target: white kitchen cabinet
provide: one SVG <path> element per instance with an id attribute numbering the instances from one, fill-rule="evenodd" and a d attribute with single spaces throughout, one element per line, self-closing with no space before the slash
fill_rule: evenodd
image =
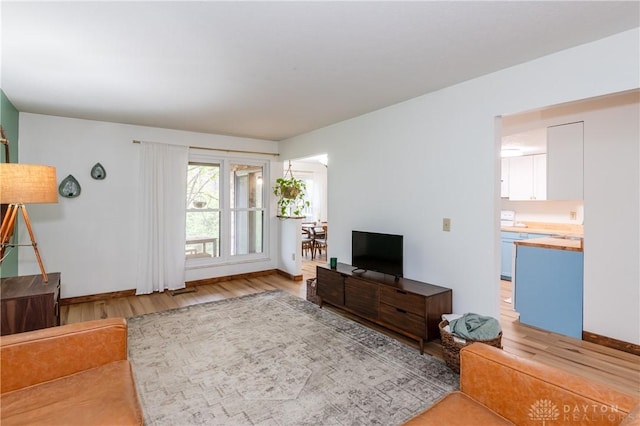
<path id="1" fill-rule="evenodd" d="M 538 154 L 533 156 L 533 200 L 544 200 L 548 199 L 547 194 L 547 187 L 548 183 L 547 172 L 547 154 Z"/>
<path id="2" fill-rule="evenodd" d="M 509 200 L 547 200 L 547 194 L 546 154 L 537 154 L 525 156 L 509 158 L 509 177 L 508 181 L 509 187 Z"/>
<path id="3" fill-rule="evenodd" d="M 501 198 L 509 198 L 509 158 L 502 158 L 501 163 Z"/>
<path id="4" fill-rule="evenodd" d="M 572 123 L 549 127 L 547 129 L 547 200 L 583 200 L 583 182 L 584 122 Z"/>

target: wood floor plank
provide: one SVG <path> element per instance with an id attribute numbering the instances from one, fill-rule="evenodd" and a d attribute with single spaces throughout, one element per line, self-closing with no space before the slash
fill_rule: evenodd
<path id="1" fill-rule="evenodd" d="M 88 303 L 83 305 L 81 309 L 82 311 L 81 315 L 82 319 L 82 321 L 87 321 L 95 319 L 98 319 L 95 317 L 94 304 L 96 302 L 90 302 Z"/>
<path id="2" fill-rule="evenodd" d="M 139 301 L 143 308 L 146 314 L 147 313 L 152 313 L 157 312 L 157 308 L 156 306 L 152 301 L 152 295 L 141 295 L 139 296 L 135 296 L 139 298 Z"/>
<path id="3" fill-rule="evenodd" d="M 226 296 L 219 293 L 215 287 L 216 286 L 208 285 L 206 286 L 202 286 L 198 287 L 198 292 L 201 298 L 205 303 L 226 299 Z"/>
<path id="4" fill-rule="evenodd" d="M 132 312 L 134 316 L 142 315 L 146 313 L 145 307 L 142 303 L 141 301 L 141 297 L 137 296 L 129 296 L 125 298 L 122 299 L 126 299 L 125 301 L 129 304 L 131 311 Z"/>
<path id="5" fill-rule="evenodd" d="M 67 305 L 62 307 L 67 313 L 63 316 L 67 319 L 63 322 L 61 317 L 61 323 L 63 324 L 81 322 L 82 320 L 82 304 L 77 304 L 73 305 Z"/>
<path id="6" fill-rule="evenodd" d="M 549 348 L 548 352 L 580 361 L 584 359 L 584 362 L 594 365 L 607 365 L 613 370 L 618 369 L 626 371 L 628 370 L 640 372 L 640 365 L 636 359 L 631 358 L 633 354 L 628 354 L 630 357 L 625 356 L 614 352 L 604 353 L 599 351 L 598 345 L 594 344 L 588 346 L 580 344 L 585 342 L 559 338 L 554 346 Z M 615 365 L 610 364 L 615 360 Z"/>
<path id="7" fill-rule="evenodd" d="M 61 306 L 60 309 L 60 322 L 61 324 L 65 324 L 69 323 L 69 316 L 68 318 L 69 312 L 68 305 L 66 306 Z"/>
<path id="8" fill-rule="evenodd" d="M 101 319 L 108 318 L 107 308 L 106 303 L 105 301 L 98 301 L 94 303 L 94 317 L 97 319 Z"/>
<path id="9" fill-rule="evenodd" d="M 248 286 L 252 288 L 257 291 L 268 291 L 273 290 L 276 288 L 264 281 L 259 279 L 251 280 L 253 279 L 245 279 L 244 283 Z"/>
<path id="10" fill-rule="evenodd" d="M 165 290 L 159 299 L 160 304 L 159 311 L 174 309 L 182 307 L 180 300 L 175 299 L 175 297 L 171 296 L 169 292 Z"/>
<path id="11" fill-rule="evenodd" d="M 219 283 L 220 287 L 224 288 L 234 296 L 231 297 L 238 297 L 248 295 L 257 292 L 256 290 L 249 287 L 236 280 L 232 280 L 234 281 L 230 281 Z"/>
<path id="12" fill-rule="evenodd" d="M 187 293 L 178 293 L 174 294 L 168 293 L 168 298 L 171 298 L 171 301 L 175 303 L 179 307 L 189 306 L 194 304 L 203 303 L 202 299 L 196 288 L 195 290 Z"/>

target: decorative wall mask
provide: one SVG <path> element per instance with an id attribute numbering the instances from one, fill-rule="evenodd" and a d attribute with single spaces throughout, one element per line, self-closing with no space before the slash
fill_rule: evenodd
<path id="1" fill-rule="evenodd" d="M 79 183 L 72 175 L 68 175 L 65 179 L 63 179 L 58 188 L 58 191 L 61 196 L 68 198 L 74 198 L 80 195 L 81 191 L 81 187 Z"/>
<path id="2" fill-rule="evenodd" d="M 99 162 L 95 164 L 91 170 L 91 177 L 94 179 L 98 180 L 102 180 L 106 178 L 106 171 L 102 165 Z"/>

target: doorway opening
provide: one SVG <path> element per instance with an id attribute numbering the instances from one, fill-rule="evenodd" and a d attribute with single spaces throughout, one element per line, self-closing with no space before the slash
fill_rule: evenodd
<path id="1" fill-rule="evenodd" d="M 501 148 L 500 197 L 497 213 L 501 213 L 500 274 L 500 301 L 501 313 L 517 319 L 522 312 L 518 312 L 518 281 L 515 276 L 514 244 L 525 245 L 523 239 L 558 236 L 567 238 L 567 247 L 574 239 L 580 239 L 579 252 L 588 245 L 590 253 L 580 271 L 586 281 L 590 280 L 584 271 L 591 270 L 597 273 L 611 269 L 594 254 L 599 251 L 609 256 L 607 236 L 616 234 L 609 229 L 611 225 L 611 199 L 617 200 L 615 180 L 607 177 L 618 170 L 623 160 L 611 146 L 625 147 L 626 140 L 632 140 L 635 134 L 624 125 L 637 102 L 637 91 L 628 91 L 499 117 L 496 121 L 497 136 Z M 585 226 L 585 209 L 589 209 L 589 224 Z M 589 241 L 584 242 L 585 231 L 588 226 Z M 582 278 L 580 299 L 584 299 Z M 584 301 L 583 317 L 589 301 Z M 594 183 L 588 188 L 584 182 Z M 594 293 L 593 284 L 587 283 Z M 504 219 L 510 219 L 510 223 L 505 223 Z M 598 185 L 603 181 L 602 190 Z M 563 146 L 557 144 L 562 139 Z M 595 265 L 591 260 L 597 258 Z M 616 217 L 614 223 L 621 220 Z M 594 306 L 600 305 L 591 301 Z"/>
<path id="2" fill-rule="evenodd" d="M 304 279 L 315 277 L 317 264 L 325 264 L 328 260 L 327 253 L 329 249 L 329 235 L 330 231 L 327 211 L 327 194 L 328 154 L 319 155 L 291 160 L 291 171 L 295 177 L 304 181 L 306 186 L 306 199 L 310 205 L 303 210 L 302 228 L 300 231 L 302 239 L 299 249 L 302 271 Z M 284 165 L 285 170 L 289 168 L 289 163 L 287 160 Z"/>

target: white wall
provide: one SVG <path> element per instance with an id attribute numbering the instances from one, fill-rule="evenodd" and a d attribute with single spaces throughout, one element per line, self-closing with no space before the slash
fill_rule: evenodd
<path id="1" fill-rule="evenodd" d="M 332 230 L 329 254 L 344 262 L 350 261 L 350 231 L 358 229 L 404 234 L 405 238 L 405 276 L 453 288 L 454 312 L 471 311 L 496 316 L 499 312 L 499 165 L 500 125 L 494 117 L 640 87 L 640 31 L 635 29 L 494 73 L 300 136 L 281 143 L 281 158 L 301 158 L 313 153 L 320 147 L 329 154 L 328 188 L 329 220 Z M 611 252 L 605 258 L 623 266 L 628 275 L 616 274 L 616 292 L 611 292 L 599 310 L 585 307 L 585 328 L 592 332 L 634 343 L 640 343 L 639 297 L 626 297 L 629 292 L 638 294 L 638 156 L 637 145 L 627 144 L 625 151 L 609 150 L 602 158 L 600 175 L 611 171 L 615 176 L 627 172 L 630 177 L 615 194 L 623 192 L 628 201 L 628 238 L 606 232 L 604 217 L 615 221 L 615 213 L 606 209 L 611 197 L 599 189 L 585 190 L 585 204 L 598 205 L 602 215 L 586 238 L 590 244 Z M 611 263 L 587 259 L 592 265 L 585 280 L 585 295 L 594 294 L 594 286 L 601 287 Z M 442 217 L 452 218 L 452 232 L 442 232 Z M 590 177 L 584 185 L 595 185 Z M 638 124 L 636 116 L 629 122 Z"/>
<path id="2" fill-rule="evenodd" d="M 579 225 L 583 224 L 584 218 L 584 202 L 581 200 L 556 200 L 538 201 L 534 200 L 530 201 L 512 201 L 505 199 L 501 199 L 501 210 L 512 210 L 516 212 L 515 222 L 533 222 L 556 223 L 575 225 Z M 576 212 L 576 218 L 572 220 L 570 212 Z"/>
<path id="3" fill-rule="evenodd" d="M 69 199 L 60 196 L 59 204 L 29 205 L 28 210 L 47 272 L 62 272 L 62 298 L 135 289 L 137 244 L 136 223 L 138 184 L 138 166 L 140 146 L 131 142 L 137 140 L 204 147 L 277 153 L 278 146 L 276 142 L 94 121 L 20 113 L 20 162 L 46 164 L 56 166 L 58 182 L 71 173 L 83 187 L 79 198 Z M 187 281 L 276 268 L 278 263 L 277 222 L 275 218 L 275 206 L 271 205 L 268 243 L 270 258 L 257 262 L 192 269 L 188 270 L 186 276 Z M 23 275 L 40 273 L 32 249 L 22 248 L 19 254 L 19 273 Z M 107 176 L 105 180 L 98 181 L 90 178 L 90 168 L 98 161 L 106 168 Z M 263 156 L 271 160 L 271 176 L 281 174 L 282 163 L 269 156 Z M 28 234 L 21 228 L 20 241 L 28 242 Z"/>
<path id="4" fill-rule="evenodd" d="M 636 96 L 636 103 L 632 105 L 622 105 L 610 108 L 590 120 L 585 120 L 585 193 L 585 242 L 584 329 L 595 333 L 620 339 L 627 342 L 640 343 L 640 185 L 640 109 L 638 103 L 640 96 Z M 627 320 L 632 326 L 626 325 Z"/>
<path id="5" fill-rule="evenodd" d="M 279 219 L 278 223 L 279 229 L 279 245 L 280 243 L 279 254 L 278 269 L 287 273 L 293 276 L 297 276 L 302 275 L 302 266 L 301 250 L 302 238 L 301 234 L 302 226 L 302 219 L 290 218 L 286 219 Z"/>

